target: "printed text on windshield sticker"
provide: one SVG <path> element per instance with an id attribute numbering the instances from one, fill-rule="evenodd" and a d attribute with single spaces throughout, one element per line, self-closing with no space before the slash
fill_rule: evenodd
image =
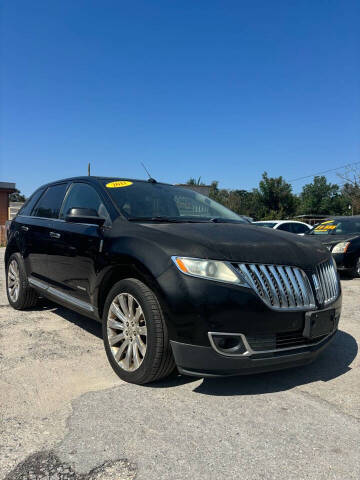
<path id="1" fill-rule="evenodd" d="M 337 226 L 337 225 L 334 224 L 329 222 L 325 222 L 319 225 L 315 228 L 315 231 L 324 231 L 335 230 Z"/>
<path id="2" fill-rule="evenodd" d="M 129 181 L 114 181 L 107 184 L 106 185 L 107 188 L 120 188 L 129 186 L 133 184 L 133 182 Z"/>

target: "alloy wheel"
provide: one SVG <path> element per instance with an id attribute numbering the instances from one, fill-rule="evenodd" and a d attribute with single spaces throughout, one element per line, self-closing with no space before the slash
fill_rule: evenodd
<path id="1" fill-rule="evenodd" d="M 20 275 L 18 263 L 17 264 L 16 260 L 12 260 L 9 265 L 8 272 L 8 289 L 9 295 L 11 299 L 14 303 L 18 300 L 20 289 Z"/>
<path id="2" fill-rule="evenodd" d="M 110 306 L 107 321 L 107 333 L 109 345 L 113 356 L 118 365 L 123 369 L 130 372 L 137 370 L 142 363 L 146 353 L 147 345 L 147 331 L 145 315 L 139 303 L 134 296 L 128 293 L 121 293 L 114 298 Z"/>
<path id="3" fill-rule="evenodd" d="M 356 267 L 356 272 L 359 277 L 360 277 L 360 257 L 357 261 L 356 265 L 355 269 Z"/>

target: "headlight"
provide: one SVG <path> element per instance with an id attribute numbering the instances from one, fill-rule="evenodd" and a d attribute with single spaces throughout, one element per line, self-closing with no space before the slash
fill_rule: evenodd
<path id="1" fill-rule="evenodd" d="M 172 259 L 175 264 L 180 271 L 185 274 L 206 279 L 230 283 L 236 284 L 249 287 L 248 283 L 242 277 L 240 272 L 238 273 L 229 265 L 225 262 L 220 261 L 190 258 L 173 256 Z"/>
<path id="2" fill-rule="evenodd" d="M 332 249 L 332 253 L 346 253 L 347 250 L 350 244 L 350 242 L 341 242 L 337 244 L 336 244 L 334 248 Z"/>

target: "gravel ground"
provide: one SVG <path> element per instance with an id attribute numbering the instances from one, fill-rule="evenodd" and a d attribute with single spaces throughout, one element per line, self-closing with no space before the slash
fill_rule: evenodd
<path id="1" fill-rule="evenodd" d="M 115 376 L 108 364 L 103 349 L 99 325 L 75 313 L 45 301 L 32 311 L 18 312 L 10 308 L 6 299 L 3 266 L 4 249 L 0 249 L 0 480 L 89 480 L 162 479 L 222 479 L 235 478 L 258 479 L 360 479 L 360 380 L 358 350 L 360 335 L 360 280 L 342 280 L 344 299 L 340 330 L 334 342 L 313 365 L 280 372 L 226 379 L 194 379 L 180 376 L 145 387 L 126 384 Z"/>

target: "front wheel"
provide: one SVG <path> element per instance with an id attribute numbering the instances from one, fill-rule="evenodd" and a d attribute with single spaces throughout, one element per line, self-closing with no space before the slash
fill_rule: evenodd
<path id="1" fill-rule="evenodd" d="M 356 278 L 360 278 L 360 257 L 355 260 L 355 263 L 351 273 L 352 277 Z"/>
<path id="2" fill-rule="evenodd" d="M 136 279 L 125 279 L 116 283 L 109 293 L 105 305 L 103 317 L 103 339 L 107 356 L 112 367 L 120 378 L 130 383 L 145 384 L 166 377 L 174 370 L 175 366 L 169 341 L 165 322 L 162 310 L 155 294 L 143 283 Z"/>

